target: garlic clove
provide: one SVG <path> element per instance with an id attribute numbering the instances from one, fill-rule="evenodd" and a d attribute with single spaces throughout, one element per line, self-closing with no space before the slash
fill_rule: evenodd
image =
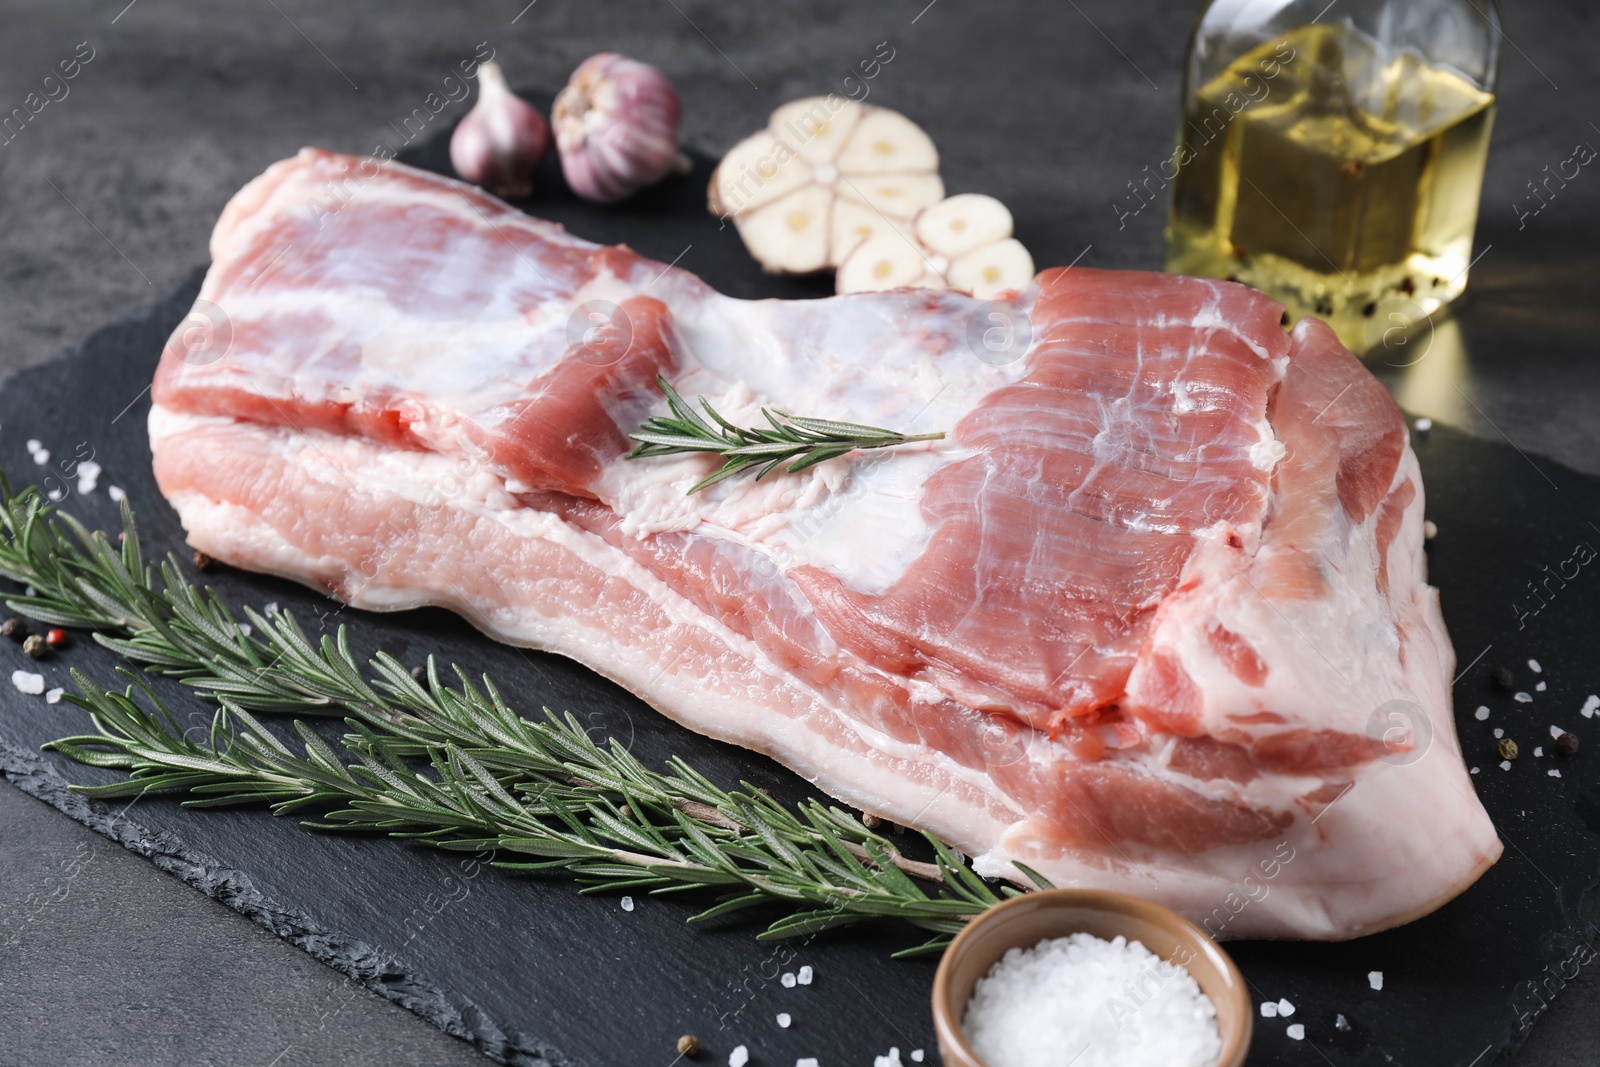
<path id="1" fill-rule="evenodd" d="M 746 216 L 740 223 L 740 231 L 746 243 L 773 249 L 772 259 L 762 261 L 767 270 L 787 273 L 808 273 L 823 269 L 828 265 L 831 208 L 833 199 L 825 187 L 808 185 Z"/>
<path id="2" fill-rule="evenodd" d="M 907 239 L 911 239 L 910 226 L 895 222 L 881 212 L 860 203 L 840 197 L 834 202 L 832 212 L 831 237 L 831 252 L 842 264 L 861 242 L 881 233 L 896 233 Z"/>
<path id="3" fill-rule="evenodd" d="M 848 175 L 841 178 L 837 188 L 840 197 L 856 201 L 884 214 L 903 221 L 908 220 L 922 210 L 940 201 L 944 194 L 943 181 L 935 174 L 881 174 L 877 175 Z"/>
<path id="4" fill-rule="evenodd" d="M 1010 211 L 995 198 L 980 194 L 959 194 L 947 198 L 921 211 L 915 220 L 914 229 L 917 237 L 924 247 L 952 261 L 982 246 L 998 243 L 1013 235 L 1013 221 Z"/>
<path id="5" fill-rule="evenodd" d="M 935 171 L 939 164 L 938 153 L 931 138 L 919 127 L 899 113 L 875 107 L 856 125 L 835 161 L 841 172 L 858 173 L 877 173 L 911 171 Z"/>
<path id="6" fill-rule="evenodd" d="M 479 98 L 451 135 L 449 150 L 452 165 L 460 177 L 503 197 L 526 197 L 532 193 L 533 177 L 550 144 L 549 126 L 539 112 L 511 91 L 498 64 L 485 61 L 478 70 Z"/>
<path id="7" fill-rule="evenodd" d="M 836 288 L 839 293 L 873 292 L 917 286 L 929 275 L 927 260 L 915 243 L 901 233 L 879 233 L 861 242 L 839 266 L 836 277 Z"/>
<path id="8" fill-rule="evenodd" d="M 863 106 L 840 96 L 819 96 L 800 99 L 781 106 L 773 112 L 769 121 L 769 129 L 776 132 L 803 159 L 812 163 L 832 163 L 862 117 Z"/>
<path id="9" fill-rule="evenodd" d="M 990 299 L 1004 292 L 1021 290 L 1031 283 L 1035 272 L 1032 256 L 1021 243 L 1012 237 L 999 242 L 981 247 L 953 261 L 946 274 L 950 287 L 970 294 L 980 299 Z"/>
<path id="10" fill-rule="evenodd" d="M 753 211 L 812 181 L 810 168 L 800 163 L 782 164 L 790 158 L 790 151 L 774 134 L 764 130 L 744 140 L 725 156 L 717 170 L 726 176 L 724 181 L 713 181 L 709 187 L 709 208 L 712 213 L 721 216 Z"/>
<path id="11" fill-rule="evenodd" d="M 673 172 L 679 165 L 678 135 L 682 107 L 670 80 L 657 68 L 616 53 L 600 53 L 581 63 L 555 101 L 551 118 L 565 178 L 576 195 L 594 202 L 617 202 Z"/>

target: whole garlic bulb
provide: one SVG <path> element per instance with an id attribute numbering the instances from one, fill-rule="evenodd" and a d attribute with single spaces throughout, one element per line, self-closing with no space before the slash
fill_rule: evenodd
<path id="1" fill-rule="evenodd" d="M 459 123 L 450 140 L 451 163 L 462 178 L 503 197 L 525 197 L 531 194 L 533 176 L 549 147 L 549 127 L 538 111 L 511 91 L 499 66 L 487 61 L 478 69 L 479 97 L 474 107 Z"/>
<path id="2" fill-rule="evenodd" d="M 689 162 L 678 153 L 680 102 L 672 83 L 656 68 L 617 53 L 600 53 L 582 62 L 553 103 L 552 122 L 565 178 L 576 195 L 602 204 L 619 201 Z"/>

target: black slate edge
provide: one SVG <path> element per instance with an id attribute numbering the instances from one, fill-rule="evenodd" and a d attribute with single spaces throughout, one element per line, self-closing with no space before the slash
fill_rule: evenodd
<path id="1" fill-rule="evenodd" d="M 0 741 L 0 774 L 25 792 L 146 859 L 159 869 L 236 911 L 372 991 L 396 1003 L 453 1036 L 468 1041 L 492 1059 L 516 1067 L 569 1067 L 574 1062 L 553 1046 L 503 1031 L 471 1002 L 449 993 L 369 944 L 326 930 L 303 914 L 288 909 L 258 892 L 249 876 L 175 840 L 168 834 L 154 833 L 126 813 L 72 791 L 67 781 L 40 755 Z"/>

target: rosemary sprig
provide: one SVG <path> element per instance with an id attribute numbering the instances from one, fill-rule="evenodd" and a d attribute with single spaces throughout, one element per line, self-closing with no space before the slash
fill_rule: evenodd
<path id="1" fill-rule="evenodd" d="M 688 489 L 688 495 L 757 466 L 757 481 L 788 461 L 787 472 L 795 472 L 856 450 L 880 449 L 908 443 L 943 439 L 944 432 L 908 435 L 879 427 L 795 416 L 763 407 L 762 413 L 772 428 L 734 426 L 719 414 L 704 396 L 699 401 L 710 421 L 700 416 L 660 374 L 656 380 L 667 401 L 673 417 L 653 417 L 629 437 L 638 443 L 628 455 L 627 459 L 707 451 L 725 458 L 723 466 Z"/>
<path id="2" fill-rule="evenodd" d="M 661 894 L 700 889 L 716 900 L 692 922 L 767 903 L 783 909 L 760 937 L 782 938 L 865 920 L 897 917 L 934 935 L 902 955 L 938 950 L 969 917 L 1021 889 L 984 883 L 950 848 L 929 836 L 935 862 L 913 861 L 847 811 L 812 800 L 792 811 L 749 784 L 725 791 L 676 758 L 661 773 L 645 767 L 614 739 L 597 745 L 571 715 L 519 716 L 487 677 L 477 686 L 457 667 L 450 685 L 431 658 L 425 686 L 385 652 L 359 665 L 344 627 L 314 645 L 288 612 L 243 610 L 249 632 L 215 590 L 192 585 L 172 556 L 158 568 L 145 562 L 132 509 L 124 501 L 122 546 L 50 506 L 32 488 L 14 496 L 6 488 L 0 503 L 0 573 L 34 587 L 31 594 L 6 600 L 11 609 L 46 623 L 92 628 L 95 640 L 155 674 L 168 675 L 219 703 L 208 739 L 191 740 L 137 673 L 119 669 L 131 684 L 121 693 L 104 691 L 79 671 L 71 672 L 81 695 L 66 698 L 89 712 L 95 733 L 59 739 L 46 747 L 84 764 L 127 771 L 126 779 L 80 791 L 104 798 L 159 792 L 186 793 L 190 807 L 264 803 L 277 815 L 310 813 L 309 827 L 386 833 L 453 849 L 494 849 L 520 857 L 496 865 L 525 870 L 566 870 L 589 891 L 631 889 Z M 343 713 L 347 732 L 333 745 L 305 721 L 293 720 L 293 747 L 251 712 Z"/>

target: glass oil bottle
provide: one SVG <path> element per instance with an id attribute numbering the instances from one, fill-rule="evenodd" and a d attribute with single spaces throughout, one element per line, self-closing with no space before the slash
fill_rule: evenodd
<path id="1" fill-rule="evenodd" d="M 1419 324 L 1461 294 L 1466 286 L 1491 123 L 1500 36 L 1498 8 L 1469 0 L 1342 0 L 1336 5 L 1275 0 L 1214 0 L 1202 12 L 1191 41 L 1168 227 L 1168 271 L 1241 281 L 1286 304 L 1292 321 L 1313 314 L 1327 321 L 1357 354 Z"/>

